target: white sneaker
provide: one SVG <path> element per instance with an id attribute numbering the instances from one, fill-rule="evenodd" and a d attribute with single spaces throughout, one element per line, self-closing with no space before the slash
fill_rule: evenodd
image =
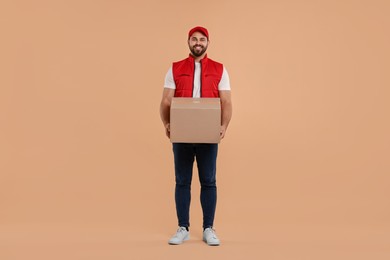
<path id="1" fill-rule="evenodd" d="M 184 227 L 179 227 L 175 235 L 170 239 L 168 243 L 172 245 L 178 245 L 184 243 L 182 242 L 190 239 L 190 235 L 186 228 Z"/>
<path id="2" fill-rule="evenodd" d="M 220 245 L 220 241 L 217 236 L 214 229 L 212 228 L 206 228 L 203 233 L 203 241 L 207 243 L 208 245 L 213 246 L 218 246 Z"/>

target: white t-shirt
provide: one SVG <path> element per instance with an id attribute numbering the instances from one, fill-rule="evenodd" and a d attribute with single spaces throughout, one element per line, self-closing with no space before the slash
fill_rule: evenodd
<path id="1" fill-rule="evenodd" d="M 200 96 L 201 78 L 200 80 L 201 68 L 200 62 L 195 62 L 194 82 L 193 97 L 195 98 L 199 98 Z M 218 86 L 218 90 L 231 90 L 230 85 L 230 81 L 229 76 L 227 71 L 224 66 L 222 76 Z M 176 89 L 176 87 L 173 76 L 172 67 L 170 67 L 167 73 L 165 78 L 165 82 L 164 86 L 165 88 Z"/>

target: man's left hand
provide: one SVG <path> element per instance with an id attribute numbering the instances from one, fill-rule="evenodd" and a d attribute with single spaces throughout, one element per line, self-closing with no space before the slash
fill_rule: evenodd
<path id="1" fill-rule="evenodd" d="M 226 131 L 226 126 L 221 126 L 220 134 L 220 138 L 223 139 L 225 135 Z"/>

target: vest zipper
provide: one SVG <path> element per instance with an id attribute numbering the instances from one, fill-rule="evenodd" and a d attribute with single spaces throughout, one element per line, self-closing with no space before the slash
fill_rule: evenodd
<path id="1" fill-rule="evenodd" d="M 200 97 L 202 97 L 202 59 L 200 62 Z"/>
<path id="2" fill-rule="evenodd" d="M 193 78 L 192 84 L 193 82 L 192 87 L 192 97 L 194 97 L 194 87 L 195 75 L 195 71 L 196 65 L 194 60 Z"/>

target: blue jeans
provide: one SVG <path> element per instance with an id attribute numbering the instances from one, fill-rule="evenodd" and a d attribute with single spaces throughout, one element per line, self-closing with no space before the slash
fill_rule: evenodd
<path id="1" fill-rule="evenodd" d="M 178 220 L 178 226 L 190 227 L 189 218 L 189 213 L 191 197 L 191 185 L 194 159 L 196 159 L 201 187 L 201 192 L 200 197 L 203 214 L 203 228 L 212 227 L 213 225 L 216 207 L 217 196 L 216 179 L 216 163 L 218 148 L 218 144 L 199 144 L 177 143 L 173 143 L 173 148 L 175 168 L 175 182 L 176 180 L 175 195 L 176 209 Z"/>

